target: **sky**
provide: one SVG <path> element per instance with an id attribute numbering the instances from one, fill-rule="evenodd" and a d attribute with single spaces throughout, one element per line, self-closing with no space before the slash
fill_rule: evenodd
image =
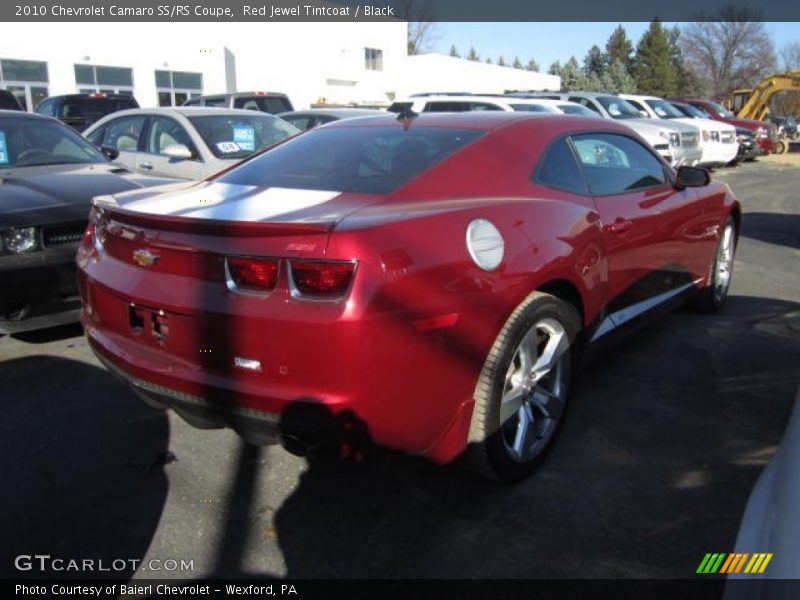
<path id="1" fill-rule="evenodd" d="M 455 44 L 461 55 L 466 56 L 471 45 L 475 47 L 483 61 L 489 55 L 495 63 L 501 54 L 509 65 L 517 55 L 525 65 L 530 58 L 535 58 L 544 73 L 555 59 L 565 63 L 573 54 L 581 64 L 584 57 L 594 43 L 603 49 L 608 38 L 619 23 L 597 22 L 557 23 L 535 22 L 531 23 L 517 22 L 445 22 L 436 24 L 436 43 L 433 52 L 449 53 L 451 44 Z M 800 23 L 796 22 L 765 23 L 766 30 L 772 35 L 777 52 L 787 42 L 800 42 Z M 650 24 L 645 22 L 622 22 L 634 46 Z M 673 27 L 673 22 L 664 24 Z"/>

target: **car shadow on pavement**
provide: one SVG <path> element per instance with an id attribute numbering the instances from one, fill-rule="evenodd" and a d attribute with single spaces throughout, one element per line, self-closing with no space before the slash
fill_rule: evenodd
<path id="1" fill-rule="evenodd" d="M 741 236 L 772 244 L 781 245 L 800 250 L 800 213 L 796 214 L 753 212 L 748 212 L 744 218 Z"/>
<path id="2" fill-rule="evenodd" d="M 422 459 L 381 452 L 361 463 L 312 457 L 296 488 L 274 514 L 273 524 L 289 578 L 381 578 L 692 577 L 705 552 L 732 550 L 741 516 L 753 484 L 780 441 L 798 383 L 800 304 L 768 299 L 733 296 L 722 313 L 712 316 L 678 312 L 635 335 L 581 372 L 561 436 L 547 460 L 531 478 L 514 486 L 499 486 L 455 467 L 438 467 Z M 243 520 L 232 517 L 228 521 L 238 531 L 226 531 L 227 549 L 245 548 L 232 542 L 247 533 Z M 218 575 L 235 575 L 240 556 L 226 552 L 227 562 Z M 247 545 L 250 551 L 267 551 L 268 539 Z M 253 510 L 241 504 L 236 510 Z"/>
<path id="3" fill-rule="evenodd" d="M 59 340 L 82 336 L 83 332 L 81 324 L 77 322 L 63 325 L 14 334 L 11 335 L 14 338 L 30 344 L 44 344 L 53 342 Z"/>
<path id="4" fill-rule="evenodd" d="M 143 558 L 156 530 L 166 500 L 168 484 L 162 466 L 168 460 L 169 425 L 165 414 L 148 408 L 107 372 L 89 364 L 50 356 L 33 356 L 0 362 L 0 383 L 3 417 L 0 421 L 0 479 L 4 488 L 0 504 L 0 577 L 79 578 L 113 577 L 127 580 L 135 570 L 132 562 Z M 40 570 L 41 561 L 20 559 L 21 571 L 14 566 L 19 556 L 48 555 L 53 559 L 64 559 L 63 563 L 47 563 L 48 568 Z M 69 559 L 81 566 L 84 559 L 93 561 L 92 569 L 82 571 L 70 567 Z"/>

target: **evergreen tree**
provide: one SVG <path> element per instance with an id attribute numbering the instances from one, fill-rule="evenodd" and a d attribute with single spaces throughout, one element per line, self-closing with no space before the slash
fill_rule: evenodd
<path id="1" fill-rule="evenodd" d="M 560 70 L 561 82 L 562 90 L 566 91 L 573 90 L 584 90 L 587 84 L 587 79 L 574 55 Z"/>
<path id="2" fill-rule="evenodd" d="M 485 61 L 486 64 L 493 64 L 493 59 L 492 61 L 491 57 L 487 57 Z"/>
<path id="3" fill-rule="evenodd" d="M 501 54 L 498 59 L 497 64 L 499 66 L 506 66 L 506 63 L 504 58 Z"/>
<path id="4" fill-rule="evenodd" d="M 480 61 L 480 56 L 477 52 L 473 45 L 471 46 L 468 54 L 467 59 L 473 61 Z"/>
<path id="5" fill-rule="evenodd" d="M 633 45 L 631 41 L 628 37 L 625 28 L 620 24 L 612 33 L 607 42 L 605 48 L 605 59 L 606 65 L 610 67 L 615 61 L 620 62 L 630 74 L 632 66 L 632 61 L 631 57 L 633 50 Z"/>
<path id="6" fill-rule="evenodd" d="M 532 58 L 531 58 L 525 67 L 526 70 L 534 72 L 539 72 L 540 70 L 540 66 L 536 60 Z"/>
<path id="7" fill-rule="evenodd" d="M 606 70 L 601 80 L 605 91 L 616 93 L 636 93 L 636 83 L 623 64 L 619 61 L 614 61 Z"/>
<path id="8" fill-rule="evenodd" d="M 632 72 L 639 93 L 658 96 L 668 96 L 675 95 L 677 85 L 675 69 L 673 61 L 673 53 L 668 35 L 659 20 L 655 19 L 638 43 Z"/>
<path id="9" fill-rule="evenodd" d="M 513 68 L 518 69 L 523 69 L 523 66 L 518 56 L 515 56 L 514 60 L 512 64 Z"/>
<path id="10" fill-rule="evenodd" d="M 562 67 L 560 62 L 561 61 L 557 60 L 552 63 L 548 69 L 548 74 L 552 75 L 561 76 Z"/>
<path id="11" fill-rule="evenodd" d="M 587 76 L 594 75 L 598 78 L 601 78 L 605 70 L 605 58 L 601 50 L 597 45 L 593 45 L 584 58 L 584 72 Z"/>
<path id="12" fill-rule="evenodd" d="M 449 55 L 452 57 L 460 58 L 460 54 L 457 49 L 455 45 L 453 44 L 450 49 Z"/>
<path id="13" fill-rule="evenodd" d="M 676 26 L 667 31 L 668 38 L 672 57 L 672 61 L 675 74 L 675 93 L 680 96 L 689 95 L 694 85 L 690 71 L 686 67 L 682 51 L 679 43 L 680 33 L 680 29 Z"/>

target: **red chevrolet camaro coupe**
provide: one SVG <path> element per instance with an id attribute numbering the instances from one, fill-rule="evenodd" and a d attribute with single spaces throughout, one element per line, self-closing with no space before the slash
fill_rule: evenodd
<path id="1" fill-rule="evenodd" d="M 302 134 L 205 181 L 160 192 L 145 190 L 97 199 L 77 258 L 86 335 L 98 357 L 152 406 L 170 407 L 199 428 L 231 426 L 253 444 L 280 442 L 292 450 L 331 446 L 346 454 L 381 447 L 416 453 L 445 464 L 467 450 L 478 470 L 499 480 L 514 481 L 530 472 L 552 444 L 564 414 L 571 379 L 584 350 L 690 296 L 707 311 L 719 308 L 726 298 L 741 215 L 738 203 L 725 183 L 710 183 L 706 170 L 687 167 L 674 171 L 640 138 L 622 123 L 577 117 L 515 113 L 409 114 L 342 121 Z"/>

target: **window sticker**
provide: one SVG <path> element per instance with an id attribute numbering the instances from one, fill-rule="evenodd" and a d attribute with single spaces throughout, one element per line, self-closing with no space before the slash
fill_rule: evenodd
<path id="1" fill-rule="evenodd" d="M 241 150 L 251 152 L 255 151 L 255 130 L 253 127 L 244 125 L 236 125 L 233 129 L 233 140 L 239 146 Z"/>
<path id="2" fill-rule="evenodd" d="M 220 152 L 227 154 L 240 152 L 241 150 L 240 146 L 235 142 L 218 142 L 216 145 Z"/>
<path id="3" fill-rule="evenodd" d="M 10 163 L 8 154 L 6 141 L 5 132 L 0 130 L 0 165 L 6 165 Z"/>

